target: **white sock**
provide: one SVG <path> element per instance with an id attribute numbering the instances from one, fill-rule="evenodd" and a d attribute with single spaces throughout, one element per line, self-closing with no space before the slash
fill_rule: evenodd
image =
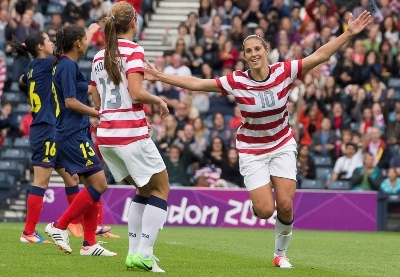
<path id="1" fill-rule="evenodd" d="M 282 222 L 277 216 L 277 219 L 275 225 L 275 248 L 274 257 L 279 256 L 286 256 L 286 251 L 290 243 L 292 235 L 293 221 L 289 222 L 282 223 Z"/>
<path id="2" fill-rule="evenodd" d="M 143 196 L 135 195 L 135 196 L 130 205 L 128 215 L 128 229 L 129 247 L 128 254 L 134 254 L 138 251 L 140 243 L 141 238 L 142 226 L 142 219 L 148 198 Z"/>
<path id="3" fill-rule="evenodd" d="M 149 199 L 143 214 L 142 225 L 142 233 L 140 242 L 139 251 L 144 258 L 150 258 L 153 254 L 153 247 L 159 231 L 161 230 L 166 219 L 167 209 L 167 202 L 160 198 L 156 197 L 152 195 Z"/>

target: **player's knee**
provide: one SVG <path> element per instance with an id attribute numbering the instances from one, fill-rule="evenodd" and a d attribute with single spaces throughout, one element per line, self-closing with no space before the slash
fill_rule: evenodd
<path id="1" fill-rule="evenodd" d="M 273 214 L 274 212 L 274 208 L 272 207 L 273 208 L 266 206 L 262 206 L 264 207 L 254 207 L 255 209 L 255 211 L 258 217 L 262 219 L 266 219 L 270 218 Z"/>
<path id="2" fill-rule="evenodd" d="M 277 203 L 277 209 L 278 215 L 280 214 L 287 215 L 292 214 L 293 208 L 293 202 L 290 200 L 286 200 L 279 203 Z"/>

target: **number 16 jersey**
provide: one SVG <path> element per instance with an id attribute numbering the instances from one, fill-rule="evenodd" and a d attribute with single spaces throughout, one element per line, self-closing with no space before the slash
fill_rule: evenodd
<path id="1" fill-rule="evenodd" d="M 96 87 L 101 99 L 100 114 L 100 123 L 97 129 L 97 141 L 100 146 L 121 146 L 129 144 L 140 139 L 149 138 L 147 123 L 142 104 L 133 100 L 130 95 L 128 89 L 128 75 L 132 73 L 138 73 L 143 74 L 144 55 L 144 51 L 142 47 L 136 43 L 123 39 L 118 39 L 118 47 L 121 55 L 122 69 L 121 76 L 122 80 L 118 86 L 113 83 L 104 67 L 104 59 L 105 49 L 100 50 L 95 56 L 92 64 L 91 85 Z"/>

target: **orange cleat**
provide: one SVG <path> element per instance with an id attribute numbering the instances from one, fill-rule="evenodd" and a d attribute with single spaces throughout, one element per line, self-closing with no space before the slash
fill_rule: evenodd
<path id="1" fill-rule="evenodd" d="M 68 229 L 71 234 L 75 237 L 83 237 L 83 233 L 81 224 L 79 223 L 75 224 L 71 223 L 68 225 Z"/>

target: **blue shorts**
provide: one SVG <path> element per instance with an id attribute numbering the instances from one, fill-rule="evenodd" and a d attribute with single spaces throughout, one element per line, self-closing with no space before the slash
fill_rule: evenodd
<path id="1" fill-rule="evenodd" d="M 57 157 L 57 153 L 55 141 L 55 126 L 45 123 L 40 124 L 31 125 L 29 137 L 30 145 L 32 152 L 32 165 L 41 167 L 50 168 L 62 168 L 63 166 L 61 162 Z"/>
<path id="2" fill-rule="evenodd" d="M 57 156 L 61 161 L 64 166 L 65 170 L 71 175 L 77 174 L 80 176 L 88 177 L 102 170 L 103 170 L 102 164 L 99 158 L 94 149 L 95 149 L 92 141 L 88 134 L 87 130 L 83 130 L 76 133 L 69 138 L 61 141 L 57 141 L 56 145 L 57 149 Z"/>

